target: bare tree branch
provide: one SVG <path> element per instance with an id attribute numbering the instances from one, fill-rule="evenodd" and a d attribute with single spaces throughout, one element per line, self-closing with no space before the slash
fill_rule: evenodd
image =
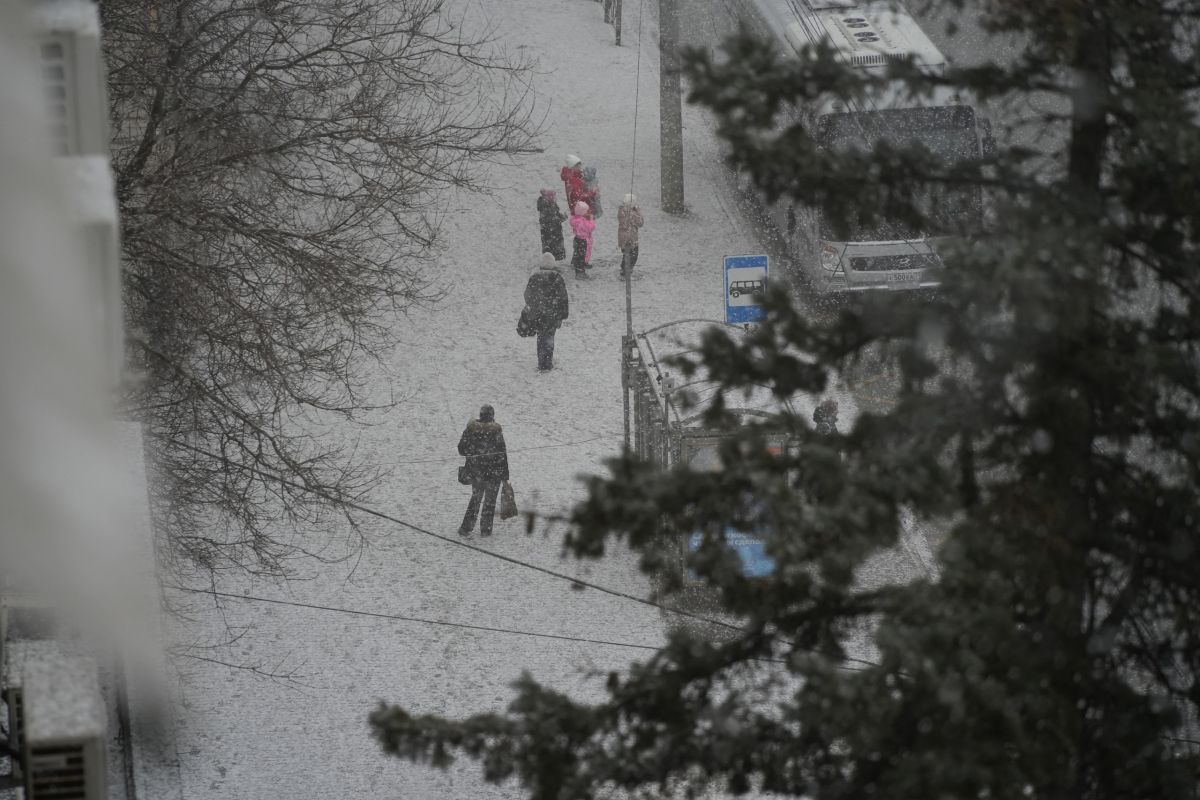
<path id="1" fill-rule="evenodd" d="M 395 345 L 390 325 L 398 313 L 440 300 L 444 291 L 423 271 L 439 236 L 444 189 L 487 191 L 486 168 L 534 151 L 539 127 L 529 82 L 532 65 L 499 49 L 488 27 L 473 35 L 436 0 L 215 0 L 111 1 L 102 5 L 114 130 L 113 156 L 121 213 L 131 357 L 143 378 L 129 392 L 128 405 L 145 421 L 155 478 L 152 501 L 156 520 L 172 545 L 168 556 L 177 569 L 244 570 L 286 578 L 295 558 L 339 561 L 360 552 L 363 538 L 351 519 L 349 539 L 334 548 L 330 531 L 347 529 L 338 502 L 363 497 L 383 475 L 356 461 L 343 443 L 327 443 L 314 433 L 329 415 L 359 422 L 374 409 L 362 372 Z M 305 492 L 261 479 L 263 473 L 289 475 Z M 221 457 L 200 457 L 197 447 Z"/>

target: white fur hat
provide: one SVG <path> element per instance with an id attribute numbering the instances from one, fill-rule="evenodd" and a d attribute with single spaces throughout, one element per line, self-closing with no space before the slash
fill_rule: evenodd
<path id="1" fill-rule="evenodd" d="M 637 204 L 637 199 L 635 195 L 630 193 L 624 195 L 623 199 L 623 203 L 627 206 L 633 206 Z"/>
<path id="2" fill-rule="evenodd" d="M 573 168 L 583 162 L 578 156 L 572 154 L 568 154 L 565 159 L 565 163 L 567 167 Z"/>
<path id="3" fill-rule="evenodd" d="M 556 260 L 551 252 L 543 252 L 540 257 L 539 264 L 543 266 L 550 266 L 554 264 Z"/>

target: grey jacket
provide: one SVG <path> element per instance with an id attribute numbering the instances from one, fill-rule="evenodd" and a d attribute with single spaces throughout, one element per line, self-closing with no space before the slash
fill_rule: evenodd
<path id="1" fill-rule="evenodd" d="M 643 216 L 639 207 L 635 206 L 630 207 L 623 203 L 618 206 L 618 247 L 623 250 L 628 247 L 636 247 L 639 243 L 639 230 L 644 224 Z"/>

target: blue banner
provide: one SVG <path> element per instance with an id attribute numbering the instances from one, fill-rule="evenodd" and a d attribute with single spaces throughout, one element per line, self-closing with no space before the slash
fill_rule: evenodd
<path id="1" fill-rule="evenodd" d="M 741 558 L 743 575 L 747 577 L 763 577 L 771 575 L 775 569 L 775 561 L 766 553 L 765 544 L 760 538 L 726 527 L 725 536 L 726 544 Z M 697 551 L 703 539 L 703 533 L 697 532 L 689 536 L 688 547 L 689 552 Z M 689 569 L 689 576 L 693 579 L 697 578 Z"/>

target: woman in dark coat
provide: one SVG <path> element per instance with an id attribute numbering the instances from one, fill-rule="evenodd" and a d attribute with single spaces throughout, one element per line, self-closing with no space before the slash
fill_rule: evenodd
<path id="1" fill-rule="evenodd" d="M 458 533 L 465 537 L 473 530 L 482 500 L 482 514 L 479 519 L 481 536 L 491 536 L 497 496 L 501 482 L 509 480 L 509 467 L 506 448 L 501 426 L 494 421 L 494 408 L 490 405 L 482 405 L 478 419 L 470 421 L 459 439 L 458 452 L 466 458 L 465 468 L 471 480 L 472 495 Z"/>
<path id="2" fill-rule="evenodd" d="M 539 214 L 542 251 L 551 253 L 556 260 L 564 260 L 566 256 L 562 224 L 568 217 L 560 210 L 556 200 L 556 194 L 554 190 L 543 188 L 537 201 L 537 209 Z"/>
<path id="3" fill-rule="evenodd" d="M 557 330 L 569 315 L 569 301 L 564 279 L 554 256 L 546 251 L 528 280 L 524 295 L 528 319 L 537 336 L 538 370 L 544 372 L 553 368 L 554 337 Z"/>

